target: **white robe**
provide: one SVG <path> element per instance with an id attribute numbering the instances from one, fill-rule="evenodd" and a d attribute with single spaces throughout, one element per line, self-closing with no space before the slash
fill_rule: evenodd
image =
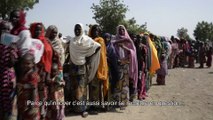
<path id="1" fill-rule="evenodd" d="M 70 51 L 70 58 L 73 64 L 78 65 L 82 65 L 87 64 L 89 67 L 89 74 L 88 79 L 90 83 L 93 79 L 97 71 L 99 65 L 100 57 L 100 50 L 96 51 L 100 46 L 100 44 L 96 42 L 91 38 L 83 34 L 79 37 L 75 37 L 70 40 L 70 47 L 69 45 Z M 88 57 L 91 57 L 89 61 L 86 61 L 87 56 Z"/>
<path id="2" fill-rule="evenodd" d="M 20 32 L 18 36 L 19 36 L 20 39 L 15 43 L 17 43 L 17 47 L 20 52 L 21 52 L 21 56 L 22 56 L 28 52 L 32 46 L 32 41 L 31 34 L 29 30 L 24 30 Z"/>

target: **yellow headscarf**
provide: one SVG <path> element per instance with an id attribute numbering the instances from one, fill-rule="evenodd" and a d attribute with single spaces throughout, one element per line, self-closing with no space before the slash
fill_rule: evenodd
<path id="1" fill-rule="evenodd" d="M 148 38 L 148 42 L 151 49 L 151 65 L 150 70 L 149 70 L 151 74 L 155 74 L 156 70 L 158 70 L 160 68 L 160 64 L 158 58 L 157 51 L 153 43 L 149 37 Z"/>

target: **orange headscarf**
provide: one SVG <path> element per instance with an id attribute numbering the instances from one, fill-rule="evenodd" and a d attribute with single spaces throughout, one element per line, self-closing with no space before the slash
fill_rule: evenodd
<path id="1" fill-rule="evenodd" d="M 153 43 L 149 37 L 148 38 L 148 43 L 151 49 L 151 66 L 149 71 L 151 74 L 155 74 L 156 70 L 158 70 L 160 68 L 160 64 L 158 58 L 157 51 Z"/>

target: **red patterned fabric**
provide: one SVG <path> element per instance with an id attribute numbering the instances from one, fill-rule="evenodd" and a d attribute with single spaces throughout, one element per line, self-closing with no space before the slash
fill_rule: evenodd
<path id="1" fill-rule="evenodd" d="M 10 60 L 14 60 L 17 59 L 17 50 L 11 47 L 10 47 L 0 44 L 0 109 L 3 112 L 8 114 L 8 118 L 11 114 L 12 116 L 12 110 L 14 107 L 13 105 L 15 92 L 16 80 L 15 72 L 13 66 L 14 65 L 12 61 Z M 0 120 L 1 118 L 3 116 L 0 116 Z"/>

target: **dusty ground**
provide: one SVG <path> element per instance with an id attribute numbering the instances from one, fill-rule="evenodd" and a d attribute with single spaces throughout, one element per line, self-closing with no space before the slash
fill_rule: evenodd
<path id="1" fill-rule="evenodd" d="M 157 120 L 213 120 L 213 66 L 212 68 L 196 69 L 180 68 L 169 70 L 169 74 L 166 79 L 166 86 L 156 86 L 155 78 L 153 78 L 153 84 L 154 84 L 151 88 L 148 93 L 149 97 L 144 102 L 140 102 L 140 105 L 136 106 L 128 106 L 126 110 L 122 111 L 118 110 L 115 112 L 99 113 L 99 115 L 90 115 L 86 118 L 82 118 L 81 116 L 72 116 L 66 117 L 66 120 L 82 120 L 80 119 L 89 120 Z"/>

